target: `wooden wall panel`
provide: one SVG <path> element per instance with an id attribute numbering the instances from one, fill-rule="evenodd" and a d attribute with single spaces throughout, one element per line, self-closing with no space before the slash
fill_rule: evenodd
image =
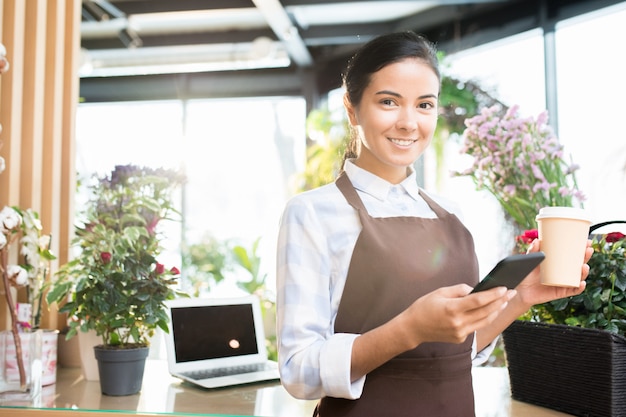
<path id="1" fill-rule="evenodd" d="M 22 133 L 22 118 L 23 74 L 22 70 L 24 59 L 25 2 L 13 0 L 3 0 L 2 37 L 1 41 L 7 49 L 7 56 L 11 69 L 0 77 L 0 83 L 2 84 L 0 102 L 0 123 L 3 129 L 0 135 L 1 148 L 0 153 L 4 158 L 7 165 L 5 170 L 0 176 L 0 205 L 17 205 L 19 201 L 19 180 L 21 148 L 19 144 Z"/>
<path id="2" fill-rule="evenodd" d="M 23 208 L 31 208 L 41 213 L 42 166 L 44 91 L 45 93 L 44 76 L 46 69 L 45 63 L 46 31 L 46 0 L 30 0 L 25 2 L 26 8 L 24 42 L 24 61 L 21 69 L 24 75 L 23 83 L 22 114 L 21 158 L 20 175 L 20 193 L 19 206 Z M 15 71 L 21 70 L 14 67 Z"/>
<path id="3" fill-rule="evenodd" d="M 0 122 L 4 128 L 0 135 L 0 154 L 5 159 L 7 168 L 0 176 L 0 209 L 6 205 L 17 205 L 24 209 L 31 208 L 39 212 L 45 233 L 52 234 L 52 249 L 60 259 L 53 264 L 53 273 L 59 263 L 67 262 L 73 222 L 73 199 L 75 186 L 74 149 L 75 114 L 78 101 L 78 59 L 80 48 L 80 0 L 1 0 L 1 23 L 0 40 L 6 48 L 11 69 L 0 77 Z M 55 310 L 43 317 L 42 328 L 58 328 L 64 324 L 58 320 Z M 3 295 L 0 299 L 0 331 L 9 327 L 9 315 Z"/>
<path id="4" fill-rule="evenodd" d="M 42 209 L 40 213 L 44 232 L 51 234 L 51 247 L 59 249 L 59 238 L 61 210 L 61 151 L 63 140 L 63 106 L 65 41 L 64 43 L 66 17 L 65 13 L 65 0 L 49 0 L 47 7 L 46 48 L 44 82 L 45 88 L 43 118 L 43 146 L 42 171 L 47 174 L 42 176 L 42 187 L 41 191 Z M 56 311 L 52 314 L 48 314 L 42 318 L 42 327 L 49 328 L 59 328 L 58 317 Z M 52 263 L 51 270 L 57 270 L 58 260 Z"/>
<path id="5" fill-rule="evenodd" d="M 80 60 L 80 42 L 81 0 L 65 0 L 65 22 L 63 80 L 64 86 L 63 93 L 62 135 L 60 169 L 61 175 L 59 229 L 59 242 L 57 254 L 60 263 L 66 263 L 70 258 L 70 241 L 74 232 L 74 198 L 76 190 L 75 137 L 76 111 L 80 93 L 78 71 Z"/>

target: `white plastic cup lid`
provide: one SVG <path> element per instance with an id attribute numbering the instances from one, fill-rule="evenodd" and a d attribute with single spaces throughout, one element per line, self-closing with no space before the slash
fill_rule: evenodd
<path id="1" fill-rule="evenodd" d="M 542 207 L 536 217 L 536 221 L 547 218 L 564 218 L 580 220 L 585 221 L 591 223 L 592 221 L 588 212 L 582 208 L 566 207 Z"/>

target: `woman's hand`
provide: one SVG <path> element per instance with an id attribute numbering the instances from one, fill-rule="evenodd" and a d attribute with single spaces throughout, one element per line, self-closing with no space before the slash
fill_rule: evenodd
<path id="1" fill-rule="evenodd" d="M 586 285 L 585 280 L 589 273 L 589 267 L 587 263 L 593 253 L 593 249 L 591 246 L 591 240 L 588 240 L 584 260 L 581 271 L 581 280 L 578 288 L 569 288 L 544 285 L 540 283 L 539 267 L 535 268 L 516 288 L 521 303 L 529 308 L 533 305 L 539 304 L 558 299 L 577 295 L 584 291 Z M 529 252 L 536 252 L 540 250 L 540 246 L 539 242 L 536 238 L 532 243 Z"/>
<path id="2" fill-rule="evenodd" d="M 509 301 L 515 296 L 516 291 L 508 290 L 504 287 L 500 287 L 470 295 L 471 287 L 461 284 L 453 286 L 440 288 L 419 298 L 406 310 L 401 315 L 406 333 L 410 340 L 413 347 L 425 342 L 437 342 L 462 343 L 468 336 L 478 329 L 489 325 L 507 305 Z"/>
<path id="3" fill-rule="evenodd" d="M 588 240 L 584 258 L 584 262 L 581 266 L 581 280 L 578 288 L 569 288 L 543 285 L 540 281 L 539 267 L 535 268 L 516 288 L 517 295 L 509 302 L 507 306 L 496 319 L 492 322 L 490 326 L 480 329 L 477 333 L 477 347 L 478 351 L 482 350 L 487 345 L 516 319 L 527 311 L 534 305 L 579 294 L 584 290 L 586 285 L 585 280 L 589 273 L 589 267 L 586 263 L 594 252 L 591 246 L 591 241 Z M 534 240 L 528 252 L 535 252 L 540 250 L 539 240 Z"/>

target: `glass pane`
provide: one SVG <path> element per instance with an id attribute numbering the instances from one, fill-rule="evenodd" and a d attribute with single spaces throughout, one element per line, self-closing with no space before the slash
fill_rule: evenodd
<path id="1" fill-rule="evenodd" d="M 182 131 L 182 104 L 178 101 L 165 101 L 161 102 L 126 102 L 91 104 L 80 104 L 77 111 L 76 140 L 76 164 L 79 180 L 85 180 L 95 173 L 99 176 L 108 175 L 116 165 L 131 164 L 155 168 L 161 167 L 175 169 L 179 167 L 183 158 L 181 143 L 183 138 Z M 164 251 L 158 260 L 167 265 L 180 267 L 180 249 L 181 222 L 164 222 L 160 225 L 166 237 L 163 242 Z M 81 188 L 76 197 L 76 209 L 80 210 L 81 205 L 87 197 L 85 189 Z M 175 196 L 176 200 L 180 201 L 180 196 Z"/>
<path id="2" fill-rule="evenodd" d="M 588 197 L 585 207 L 590 210 L 595 221 L 626 220 L 626 142 L 626 134 L 621 126 L 624 110 L 623 100 L 626 95 L 626 84 L 623 79 L 626 72 L 626 48 L 622 45 L 626 35 L 626 5 L 622 4 L 581 18 L 563 22 L 557 29 L 557 58 L 560 137 L 572 154 L 574 162 L 581 166 L 578 174 L 579 185 Z"/>
<path id="3" fill-rule="evenodd" d="M 507 105 L 520 105 L 520 114 L 535 117 L 545 109 L 544 52 L 542 31 L 536 30 L 519 35 L 507 38 L 449 56 L 445 62 L 449 62 L 449 66 L 443 65 L 443 72 L 461 80 L 473 80 L 484 90 Z M 474 236 L 481 274 L 487 273 L 500 259 L 511 253 L 514 243 L 512 236 L 514 232 L 504 221 L 504 215 L 497 201 L 487 192 L 476 192 L 474 184 L 469 177 L 454 177 L 441 180 L 442 187 L 437 191 L 463 206 L 464 222 Z M 462 138 L 453 136 L 446 144 L 445 167 L 441 172 L 459 171 L 467 168 L 467 160 L 460 153 Z M 431 148 L 425 156 L 426 178 L 426 189 L 432 189 L 434 182 L 434 156 Z"/>
<path id="4" fill-rule="evenodd" d="M 79 106 L 77 120 L 77 168 L 80 178 L 88 178 L 92 173 L 106 174 L 117 165 L 130 163 L 152 167 L 183 168 L 187 178 L 181 210 L 184 216 L 185 235 L 189 243 L 197 242 L 206 232 L 220 239 L 232 239 L 248 248 L 256 238 L 261 238 L 259 253 L 262 260 L 262 268 L 273 280 L 275 242 L 279 218 L 287 198 L 293 193 L 293 183 L 304 165 L 305 151 L 305 101 L 301 98 L 266 98 L 268 99 L 202 100 L 188 102 L 186 110 L 182 101 L 85 104 Z M 168 226 L 162 262 L 180 266 L 181 224 L 177 223 Z M 85 196 L 78 194 L 78 208 Z"/>
<path id="5" fill-rule="evenodd" d="M 286 98 L 282 99 L 216 100 L 190 101 L 187 110 L 187 130 L 184 154 L 184 165 L 188 178 L 185 205 L 186 237 L 189 244 L 197 243 L 207 233 L 220 239 L 238 241 L 247 249 L 256 238 L 261 238 L 259 251 L 262 261 L 262 269 L 269 274 L 268 279 L 273 279 L 273 273 L 278 222 L 286 201 L 293 191 L 290 186 L 295 176 L 303 167 L 305 138 L 305 104 L 302 98 Z"/>

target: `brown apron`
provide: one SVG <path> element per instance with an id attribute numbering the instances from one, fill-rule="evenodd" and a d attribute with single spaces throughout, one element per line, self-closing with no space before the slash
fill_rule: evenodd
<path id="1" fill-rule="evenodd" d="M 361 334 L 385 323 L 403 311 L 418 298 L 440 287 L 466 283 L 473 286 L 478 282 L 478 266 L 472 236 L 456 216 L 446 211 L 424 194 L 420 193 L 438 218 L 401 217 L 379 218 L 370 217 L 347 176 L 343 174 L 335 182 L 351 205 L 358 211 L 362 228 L 354 249 L 335 325 L 335 332 Z M 434 416 L 457 417 L 474 416 L 474 400 L 471 373 L 471 354 L 473 335 L 460 344 L 442 343 L 425 343 L 392 359 L 367 375 L 361 398 L 357 400 L 324 397 L 316 409 L 319 417 L 357 416 L 361 417 Z"/>

